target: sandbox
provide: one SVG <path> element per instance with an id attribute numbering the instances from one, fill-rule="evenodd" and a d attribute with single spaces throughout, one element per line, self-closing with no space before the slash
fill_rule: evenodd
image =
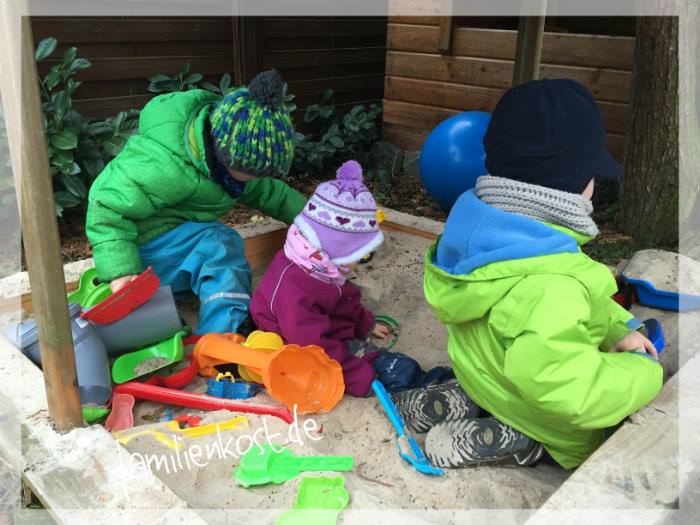
<path id="1" fill-rule="evenodd" d="M 419 474 L 398 456 L 394 432 L 375 397 L 360 399 L 346 396 L 331 413 L 302 416 L 291 427 L 275 417 L 248 415 L 248 427 L 184 441 L 183 448 L 176 451 L 155 440 L 152 435 L 142 435 L 121 446 L 100 426 L 78 429 L 61 436 L 49 427 L 41 372 L 4 340 L 0 340 L 0 370 L 7 379 L 0 387 L 0 399 L 16 405 L 15 424 L 21 426 L 22 442 L 8 430 L 0 434 L 0 451 L 13 458 L 31 487 L 58 521 L 99 521 L 119 511 L 141 522 L 183 512 L 189 521 L 273 523 L 277 515 L 294 504 L 299 478 L 285 483 L 245 489 L 235 485 L 231 475 L 239 461 L 238 456 L 254 442 L 270 439 L 273 444 L 286 445 L 298 455 L 353 455 L 356 467 L 343 475 L 351 504 L 341 516 L 340 523 L 366 522 L 368 518 L 395 523 L 398 517 L 409 522 L 445 522 L 446 513 L 477 509 L 504 509 L 516 521 L 523 521 L 550 498 L 568 508 L 573 507 L 567 481 L 574 483 L 596 455 L 607 453 L 607 464 L 610 460 L 610 440 L 576 474 L 547 464 L 524 468 L 486 467 L 450 470 L 441 478 Z M 446 348 L 446 334 L 422 296 L 423 257 L 428 246 L 441 231 L 443 224 L 388 210 L 385 225 L 387 243 L 368 264 L 359 267 L 354 282 L 362 289 L 364 303 L 374 312 L 392 316 L 402 322 L 401 338 L 394 349 L 415 358 L 425 368 L 449 364 Z M 257 278 L 282 242 L 285 226 L 274 221 L 264 221 L 239 229 L 246 240 L 247 254 Z M 626 486 L 618 480 L 590 478 L 588 490 L 613 485 L 613 495 L 621 498 L 622 506 L 636 505 L 645 508 L 667 508 L 678 500 L 678 485 L 658 490 Z M 643 409 L 613 437 L 631 432 L 629 425 L 642 426 L 649 419 L 664 414 L 664 430 L 677 437 L 677 381 L 669 383 L 659 397 L 663 404 Z M 641 318 L 656 316 L 665 324 L 669 346 L 662 356 L 667 378 L 673 377 L 679 366 L 678 314 L 640 309 L 636 314 Z M 648 456 L 637 458 L 645 472 L 664 471 L 664 479 L 678 479 L 678 450 L 665 447 L 664 457 Z M 134 412 L 136 425 L 152 425 L 165 415 L 165 405 L 140 401 Z M 25 310 L 31 311 L 31 298 L 21 275 L 0 283 L 2 297 L 25 295 L 20 299 Z M 173 416 L 197 412 L 204 417 L 201 424 L 226 421 L 240 414 L 220 411 L 204 413 L 173 407 Z M 196 303 L 180 305 L 187 322 L 196 323 Z M 67 267 L 67 282 L 74 281 L 89 261 Z M 679 360 L 697 368 L 693 349 L 685 347 Z M 199 378 L 185 389 L 201 392 L 206 389 L 204 378 Z M 700 325 L 697 314 L 680 320 L 696 330 Z M 10 299 L 0 299 L 0 306 L 6 311 L 0 325 L 8 321 Z M 262 392 L 253 401 L 275 403 Z M 626 465 L 628 478 L 635 479 L 634 465 Z"/>

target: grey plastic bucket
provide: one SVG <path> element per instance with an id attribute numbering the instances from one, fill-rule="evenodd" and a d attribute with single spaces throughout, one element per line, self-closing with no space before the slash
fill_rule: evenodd
<path id="1" fill-rule="evenodd" d="M 92 325 L 96 332 L 102 340 L 109 355 L 116 355 L 134 350 L 169 338 L 182 329 L 182 323 L 170 286 L 163 286 L 158 289 L 151 299 L 128 315 L 120 320 L 110 324 L 100 325 Z"/>
<path id="2" fill-rule="evenodd" d="M 104 344 L 90 323 L 80 318 L 81 306 L 72 302 L 69 306 L 69 311 L 81 404 L 107 404 L 111 397 L 112 387 L 106 350 Z M 39 347 L 37 326 L 34 320 L 10 324 L 6 330 L 6 337 L 27 356 L 33 362 L 41 368 L 41 359 Z"/>

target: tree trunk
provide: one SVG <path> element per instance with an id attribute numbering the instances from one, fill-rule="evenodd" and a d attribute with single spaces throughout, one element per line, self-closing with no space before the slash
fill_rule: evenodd
<path id="1" fill-rule="evenodd" d="M 624 172 L 620 188 L 618 223 L 621 229 L 632 236 L 642 245 L 658 245 L 675 247 L 678 242 L 679 183 L 678 56 L 678 17 L 638 17 L 629 125 L 629 129 L 623 162 Z"/>

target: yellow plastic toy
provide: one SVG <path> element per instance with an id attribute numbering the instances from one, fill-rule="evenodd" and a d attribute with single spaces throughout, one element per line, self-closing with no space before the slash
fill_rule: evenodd
<path id="1" fill-rule="evenodd" d="M 171 449 L 180 450 L 183 446 L 182 441 L 174 438 L 178 437 L 187 438 L 195 438 L 229 430 L 243 430 L 249 428 L 249 422 L 247 417 L 243 416 L 239 416 L 227 421 L 214 423 L 193 427 L 183 429 L 179 427 L 178 421 L 174 420 L 122 430 L 113 433 L 113 435 L 118 442 L 124 445 L 134 438 L 144 435 L 152 435 L 157 441 Z"/>
<path id="2" fill-rule="evenodd" d="M 284 345 L 283 339 L 278 334 L 257 330 L 250 333 L 247 339 L 242 345 L 248 348 L 262 350 L 271 353 L 282 348 Z M 245 380 L 263 384 L 262 376 L 249 368 L 239 364 L 238 369 L 239 375 Z"/>

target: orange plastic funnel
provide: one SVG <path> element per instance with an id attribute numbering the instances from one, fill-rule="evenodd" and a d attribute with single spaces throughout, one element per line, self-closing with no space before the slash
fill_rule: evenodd
<path id="1" fill-rule="evenodd" d="M 226 359 L 225 363 L 236 363 L 259 375 L 270 395 L 293 411 L 295 404 L 299 414 L 330 411 L 340 400 L 344 392 L 344 385 L 341 366 L 326 355 L 322 348 L 315 346 L 300 347 L 296 345 L 287 345 L 278 350 L 249 348 L 241 344 L 240 339 L 235 340 L 222 334 L 206 334 L 196 345 L 194 355 L 199 360 L 203 356 L 212 359 Z"/>
<path id="2" fill-rule="evenodd" d="M 230 354 L 230 350 L 227 345 L 207 343 L 201 344 L 205 339 L 209 341 L 221 339 L 234 343 L 241 343 L 246 340 L 243 336 L 233 333 L 224 334 L 212 333 L 200 338 L 193 351 L 193 355 L 198 363 L 198 372 L 200 376 L 215 378 L 219 372 L 215 367 L 220 365 L 236 363 Z"/>

